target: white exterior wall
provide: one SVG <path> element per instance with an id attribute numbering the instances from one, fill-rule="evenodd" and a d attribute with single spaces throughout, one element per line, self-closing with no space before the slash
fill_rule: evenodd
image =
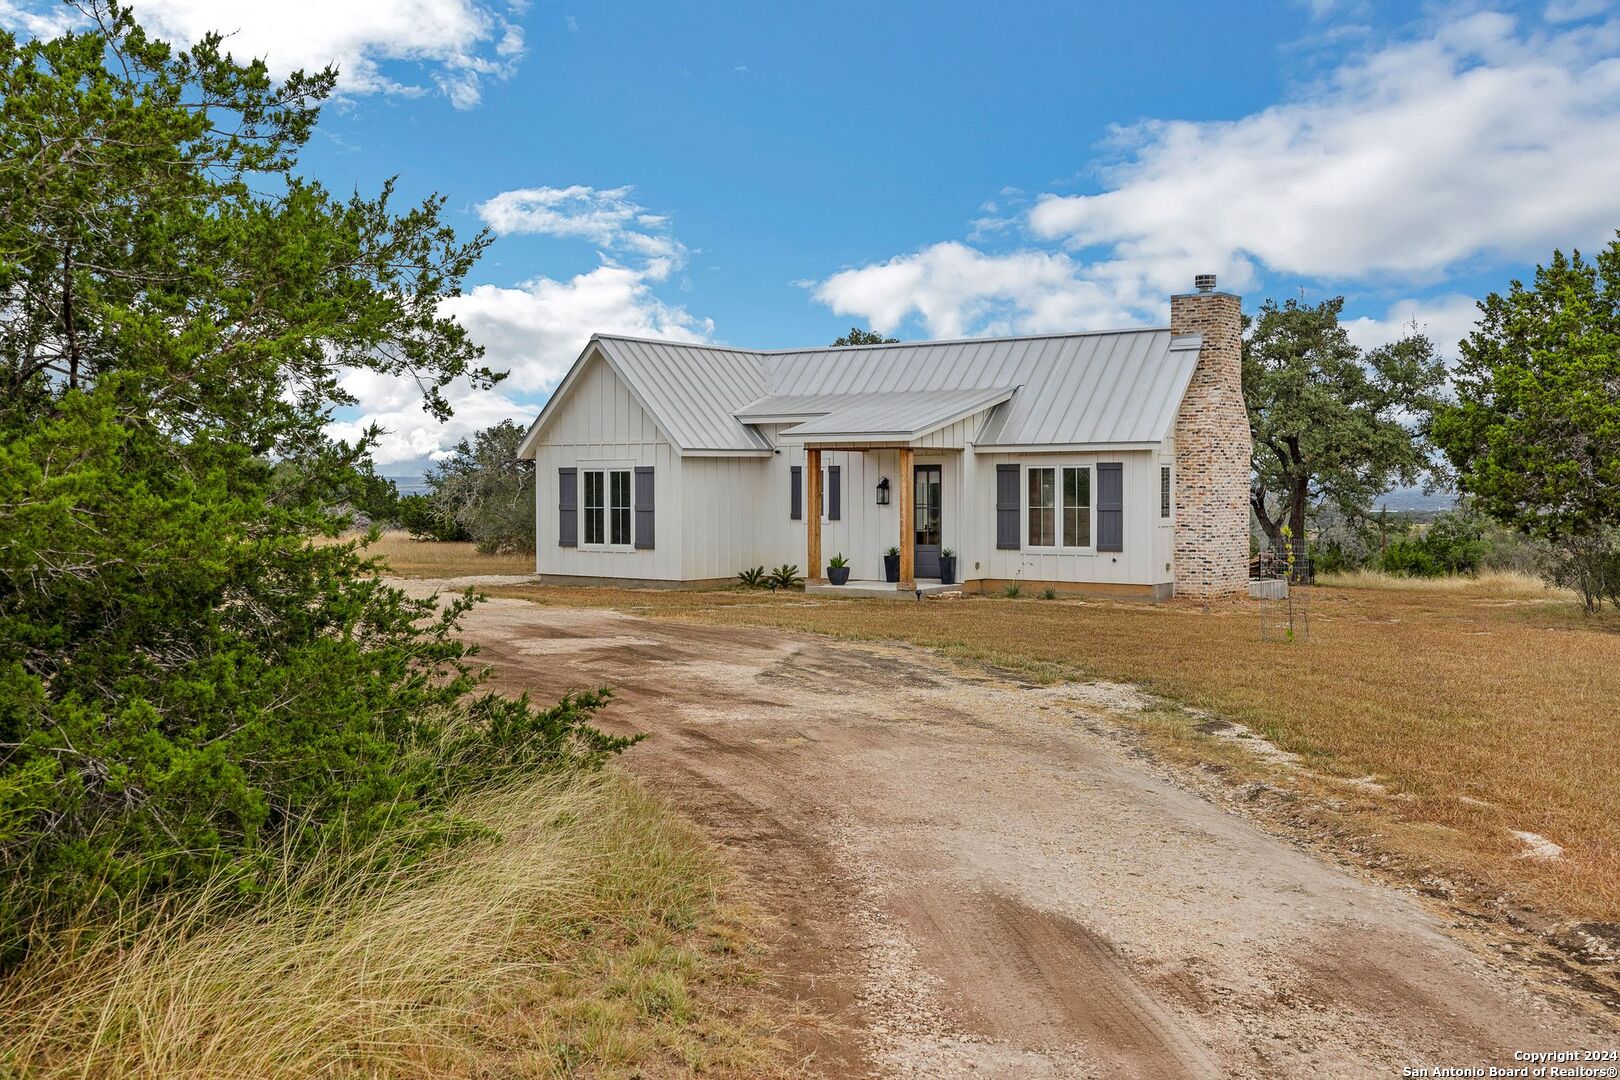
<path id="1" fill-rule="evenodd" d="M 822 449 L 822 467 L 841 466 L 842 495 L 841 520 L 822 519 L 822 555 L 827 560 L 840 553 L 849 559 L 853 580 L 883 580 L 883 552 L 901 545 L 899 530 L 900 485 L 913 482 L 899 473 L 899 448 L 883 448 L 871 450 Z M 754 500 L 763 510 L 756 518 L 761 541 L 756 565 L 775 566 L 788 561 L 807 571 L 807 540 L 805 522 L 789 520 L 790 468 L 804 465 L 807 456 L 801 443 L 780 441 L 784 425 L 762 425 L 760 430 L 783 451 L 773 459 Z M 914 449 L 914 465 L 942 465 L 942 547 L 957 551 L 959 579 L 976 512 L 964 503 L 963 475 L 966 455 L 961 450 L 983 424 L 983 412 L 919 439 Z M 890 480 L 890 504 L 876 505 L 876 486 L 883 476 Z"/>
<path id="2" fill-rule="evenodd" d="M 867 451 L 823 450 L 822 465 L 841 467 L 841 520 L 822 520 L 822 549 L 824 560 L 841 553 L 850 560 L 853 579 L 883 579 L 882 553 L 889 547 L 899 545 L 898 449 Z M 785 563 L 798 565 L 802 573 L 808 573 L 806 520 L 790 519 L 791 467 L 804 467 L 806 453 L 799 443 L 778 443 L 781 453 L 771 458 L 755 476 L 747 501 L 755 554 L 748 564 L 772 567 Z M 876 485 L 884 475 L 890 479 L 891 500 L 888 506 L 876 506 Z M 768 424 L 760 429 L 775 443 L 781 426 Z M 804 495 L 808 501 L 809 479 L 805 477 Z M 803 511 L 806 516 L 814 511 L 807 501 Z"/>
<path id="3" fill-rule="evenodd" d="M 605 362 L 592 358 L 536 449 L 537 504 L 536 539 L 536 572 L 542 575 L 662 580 L 681 579 L 681 459 L 668 439 Z M 652 466 L 654 470 L 655 546 L 652 550 L 597 550 L 585 547 L 558 547 L 558 469 L 610 467 Z M 583 507 L 584 483 L 579 481 L 579 540 L 584 536 Z"/>
<path id="4" fill-rule="evenodd" d="M 975 466 L 973 501 L 979 506 L 982 534 L 973 541 L 977 553 L 966 553 L 958 568 L 963 579 L 982 578 L 1129 585 L 1152 585 L 1172 581 L 1172 574 L 1163 568 L 1167 560 L 1158 519 L 1159 501 L 1158 451 L 1111 451 L 1101 453 L 979 454 Z M 1100 462 L 1122 463 L 1123 505 L 1123 550 L 1119 552 L 1030 550 L 1027 546 L 1027 467 L 1089 466 L 1093 509 L 1092 540 L 1096 538 L 1095 510 L 1097 494 L 1096 465 Z M 995 548 L 995 499 L 996 465 L 1017 463 L 1020 467 L 1020 529 L 1023 546 L 1018 551 Z"/>
<path id="5" fill-rule="evenodd" d="M 790 518 L 790 468 L 805 464 L 803 445 L 781 440 L 782 425 L 762 425 L 760 429 L 781 452 L 769 457 L 682 457 L 607 364 L 594 358 L 574 386 L 536 449 L 537 497 L 537 573 L 544 575 L 677 581 L 728 579 L 746 567 L 796 564 L 807 577 L 806 522 Z M 1077 454 L 976 454 L 971 443 L 984 418 L 980 413 L 918 441 L 915 463 L 943 465 L 942 546 L 957 551 L 959 580 L 998 579 L 1157 586 L 1172 581 L 1173 521 L 1159 518 L 1159 465 L 1175 460 L 1170 440 L 1156 450 Z M 995 548 L 996 464 L 1090 466 L 1095 515 L 1097 462 L 1123 463 L 1124 550 L 1120 553 L 1004 551 Z M 557 469 L 654 467 L 656 538 L 653 550 L 605 550 L 558 547 Z M 846 555 L 855 579 L 882 580 L 884 551 L 899 544 L 899 490 L 912 479 L 899 474 L 899 449 L 831 450 L 822 450 L 823 465 L 842 467 L 842 520 L 822 522 L 822 556 Z M 876 484 L 885 475 L 892 486 L 889 506 L 876 505 Z M 583 482 L 579 483 L 580 537 L 583 541 Z M 1020 529 L 1027 529 L 1027 511 L 1020 509 Z M 1021 470 L 1020 500 L 1028 487 Z"/>
<path id="6" fill-rule="evenodd" d="M 743 568 L 760 565 L 768 561 L 761 557 L 760 535 L 763 518 L 759 508 L 764 480 L 776 460 L 758 457 L 706 457 L 690 456 L 681 460 L 680 506 L 669 508 L 672 529 L 678 520 L 681 537 L 681 577 L 685 580 L 732 579 Z M 786 516 L 786 479 L 780 501 Z"/>

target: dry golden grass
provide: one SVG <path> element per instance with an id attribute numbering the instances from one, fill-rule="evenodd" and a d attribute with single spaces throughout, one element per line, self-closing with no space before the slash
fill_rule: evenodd
<path id="1" fill-rule="evenodd" d="M 498 830 L 503 839 L 463 846 L 379 882 L 338 874 L 314 896 L 273 889 L 250 913 L 221 918 L 206 901 L 190 901 L 129 932 L 104 926 L 36 952 L 0 986 L 0 1073 L 33 1077 L 553 1077 L 583 1072 L 596 1076 L 769 1075 L 780 1071 L 780 1048 L 764 1022 L 741 950 L 747 930 L 720 895 L 724 871 L 694 832 L 631 782 L 612 771 L 600 776 L 538 782 L 469 800 L 459 809 Z"/>
<path id="2" fill-rule="evenodd" d="M 1529 598 L 1566 601 L 1576 601 L 1576 593 L 1549 585 L 1537 575 L 1511 571 L 1486 571 L 1474 576 L 1457 575 L 1438 578 L 1422 578 L 1395 576 L 1375 570 L 1361 569 L 1334 574 L 1321 575 L 1319 585 L 1336 588 L 1364 588 L 1426 592 L 1459 592 L 1485 597 L 1510 598 Z"/>
<path id="3" fill-rule="evenodd" d="M 1426 586 L 1404 580 L 1396 589 L 1321 587 L 1311 590 L 1310 640 L 1292 643 L 1261 641 L 1259 607 L 1254 602 L 1145 604 L 988 598 L 918 603 L 723 592 L 699 594 L 525 586 L 491 590 L 547 603 L 616 607 L 663 617 L 811 631 L 855 638 L 907 641 L 1050 679 L 1084 677 L 1133 682 L 1172 700 L 1243 723 L 1305 759 L 1295 785 L 1335 792 L 1373 815 L 1360 823 L 1389 849 L 1566 916 L 1620 922 L 1620 673 L 1620 618 L 1587 618 L 1570 599 L 1531 590 L 1521 580 L 1502 593 L 1486 581 Z M 1226 755 L 1210 740 L 1199 740 L 1184 713 L 1177 733 L 1166 714 L 1147 718 L 1159 743 L 1188 755 Z M 1566 848 L 1562 860 L 1528 860 L 1510 830 L 1535 832 Z M 1362 798 L 1371 788 L 1343 783 L 1372 776 L 1389 794 Z"/>
<path id="4" fill-rule="evenodd" d="M 363 554 L 383 557 L 393 572 L 404 577 L 427 578 L 444 578 L 477 575 L 533 575 L 535 566 L 533 554 L 484 555 L 477 552 L 475 545 L 469 542 L 414 541 L 407 532 L 384 532 L 377 541 L 363 549 Z"/>

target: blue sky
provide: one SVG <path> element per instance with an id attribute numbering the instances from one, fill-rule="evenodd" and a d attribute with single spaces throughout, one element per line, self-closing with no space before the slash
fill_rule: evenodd
<path id="1" fill-rule="evenodd" d="M 303 162 L 333 188 L 372 190 L 395 173 L 406 196 L 443 192 L 459 229 L 494 228 L 496 243 L 450 310 L 513 376 L 494 393 L 457 392 L 458 418 L 442 428 L 421 415 L 412 387 L 361 374 L 350 382 L 363 406 L 339 418 L 340 435 L 376 419 L 391 431 L 379 450 L 385 471 L 410 472 L 465 434 L 504 416 L 529 419 L 592 331 L 633 332 L 768 347 L 827 342 L 856 322 L 909 338 L 1090 329 L 1164 321 L 1169 293 L 1213 270 L 1252 307 L 1265 297 L 1344 295 L 1357 340 L 1375 345 L 1414 319 L 1449 350 L 1470 323 L 1472 298 L 1527 272 L 1555 246 L 1593 248 L 1620 229 L 1620 14 L 1602 0 L 1559 0 L 1537 5 L 1315 3 L 1087 4 L 508 4 L 503 0 L 285 0 L 277 5 L 216 0 L 134 0 L 138 17 L 177 40 L 219 27 L 239 55 L 263 55 L 277 71 L 338 60 L 343 84 Z M 65 10 L 36 0 L 0 0 L 0 24 L 43 33 Z"/>

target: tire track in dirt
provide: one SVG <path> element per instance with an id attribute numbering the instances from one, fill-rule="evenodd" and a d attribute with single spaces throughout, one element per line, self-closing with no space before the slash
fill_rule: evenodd
<path id="1" fill-rule="evenodd" d="M 546 698 L 572 687 L 611 684 L 618 689 L 606 726 L 651 733 L 620 760 L 687 813 L 731 856 L 776 927 L 771 939 L 780 993 L 828 1019 L 788 1032 L 816 1070 L 832 1076 L 1166 1077 L 1399 1075 L 1401 1065 L 1507 1063 L 1510 1050 L 1601 1048 L 1620 1044 L 1612 1022 L 1573 1015 L 1515 975 L 1463 949 L 1415 898 L 1358 880 L 1176 784 L 1109 734 L 1113 721 L 1078 688 L 1034 688 L 981 673 L 962 675 L 928 651 L 741 628 L 699 627 L 605 611 L 495 601 L 475 611 L 468 628 L 497 670 L 496 687 Z"/>
<path id="2" fill-rule="evenodd" d="M 1110 944 L 1077 923 L 1040 911 L 997 892 L 950 893 L 917 891 L 899 904 L 900 915 L 918 931 L 916 940 L 928 942 L 919 953 L 930 968 L 955 973 L 947 982 L 962 1011 L 978 1018 L 984 1031 L 997 1039 L 1062 1051 L 1078 1042 L 1109 1063 L 1111 1075 L 1152 1080 L 1218 1076 L 1221 1071 L 1186 1025 L 1138 984 L 1131 971 Z"/>

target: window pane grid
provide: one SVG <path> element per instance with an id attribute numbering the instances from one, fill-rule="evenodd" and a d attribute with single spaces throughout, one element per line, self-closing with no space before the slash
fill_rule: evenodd
<path id="1" fill-rule="evenodd" d="M 1063 532 L 1062 543 L 1063 547 L 1084 548 L 1091 546 L 1090 518 L 1091 501 L 1090 488 L 1090 469 L 1085 467 L 1064 467 L 1063 471 Z"/>
<path id="2" fill-rule="evenodd" d="M 585 544 L 600 544 L 604 542 L 604 507 L 603 474 L 599 471 L 588 471 L 584 474 L 585 484 Z"/>
<path id="3" fill-rule="evenodd" d="M 1169 466 L 1161 466 L 1161 518 L 1167 518 L 1171 517 L 1172 499 L 1171 470 Z"/>
<path id="4" fill-rule="evenodd" d="M 1056 545 L 1055 498 L 1055 470 L 1051 468 L 1030 468 L 1028 472 L 1028 544 L 1033 547 L 1052 546 Z"/>
<path id="5" fill-rule="evenodd" d="M 630 484 L 631 476 L 629 471 L 618 470 L 611 472 L 611 542 L 616 545 L 629 545 L 631 540 Z"/>
<path id="6" fill-rule="evenodd" d="M 941 544 L 942 524 L 941 490 L 943 469 L 934 465 L 916 468 L 914 482 L 914 513 L 915 543 L 924 546 L 937 546 Z"/>
<path id="7" fill-rule="evenodd" d="M 631 492 L 632 474 L 630 470 L 586 470 L 584 474 L 584 543 L 588 545 L 615 546 L 631 545 L 633 533 Z"/>

